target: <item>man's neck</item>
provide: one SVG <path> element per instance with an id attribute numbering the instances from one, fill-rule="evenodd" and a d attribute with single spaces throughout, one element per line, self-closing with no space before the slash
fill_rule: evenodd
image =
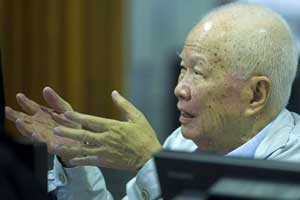
<path id="1" fill-rule="evenodd" d="M 272 121 L 274 120 L 279 113 L 271 112 L 264 112 L 250 118 L 246 120 L 237 122 L 236 125 L 229 130 L 222 130 L 223 132 L 218 134 L 221 136 L 225 137 L 229 135 L 234 135 L 237 137 L 228 137 L 232 139 L 222 140 L 221 142 L 217 143 L 213 141 L 212 141 L 208 138 L 202 138 L 196 143 L 198 146 L 200 150 L 202 150 L 212 152 L 216 152 L 222 154 L 226 154 L 232 151 L 242 145 L 248 141 L 256 135 L 265 127 Z"/>

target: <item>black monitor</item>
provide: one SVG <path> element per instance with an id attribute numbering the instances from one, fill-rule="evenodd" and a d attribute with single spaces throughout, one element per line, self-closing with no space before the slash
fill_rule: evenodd
<path id="1" fill-rule="evenodd" d="M 2 68 L 2 60 L 1 49 L 0 52 L 0 137 L 3 137 L 4 131 L 4 104 L 5 106 L 4 99 L 3 84 L 2 79 L 3 81 Z"/>
<path id="2" fill-rule="evenodd" d="M 4 121 L 5 117 L 4 110 L 4 94 L 2 70 L 1 53 L 1 48 L 0 50 L 0 199 L 23 200 L 41 200 L 48 199 L 47 192 L 47 150 L 45 144 L 22 144 L 14 141 L 5 134 Z"/>
<path id="3" fill-rule="evenodd" d="M 202 153 L 191 153 L 164 151 L 154 156 L 155 161 L 161 188 L 162 196 L 164 200 L 193 200 L 232 199 L 241 200 L 252 199 L 269 200 L 300 199 L 300 165 L 293 163 L 280 162 L 265 160 L 256 160 L 240 158 L 228 157 L 218 155 Z"/>

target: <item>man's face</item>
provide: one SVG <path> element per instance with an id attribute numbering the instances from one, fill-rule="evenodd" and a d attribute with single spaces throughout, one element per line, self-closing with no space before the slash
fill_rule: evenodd
<path id="1" fill-rule="evenodd" d="M 215 150 L 220 149 L 224 151 L 230 150 L 241 144 L 241 135 L 236 135 L 243 123 L 243 112 L 248 102 L 243 97 L 245 82 L 235 77 L 227 70 L 226 61 L 226 56 L 222 56 L 216 45 L 215 40 L 203 40 L 203 43 L 198 39 L 194 41 L 193 37 L 188 37 L 181 55 L 182 60 L 181 65 L 181 71 L 175 91 L 178 101 L 177 107 L 181 113 L 179 120 L 181 123 L 181 129 L 185 138 L 192 139 L 200 148 L 207 149 L 213 148 Z"/>

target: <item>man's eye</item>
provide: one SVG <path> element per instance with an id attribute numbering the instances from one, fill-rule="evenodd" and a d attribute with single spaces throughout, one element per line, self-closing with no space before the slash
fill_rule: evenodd
<path id="1" fill-rule="evenodd" d="M 181 80 L 184 76 L 186 72 L 186 69 L 183 67 L 181 67 L 179 76 L 179 80 Z"/>
<path id="2" fill-rule="evenodd" d="M 187 70 L 184 66 L 181 66 L 180 73 L 181 74 L 185 74 Z"/>
<path id="3" fill-rule="evenodd" d="M 201 72 L 197 71 L 194 72 L 196 73 L 194 74 L 203 76 L 203 74 Z"/>

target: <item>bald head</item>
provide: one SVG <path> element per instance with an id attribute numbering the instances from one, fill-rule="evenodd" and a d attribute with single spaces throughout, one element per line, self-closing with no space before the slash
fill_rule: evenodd
<path id="1" fill-rule="evenodd" d="M 218 67 L 223 69 L 234 76 L 241 79 L 247 79 L 254 75 L 262 75 L 268 77 L 271 81 L 272 88 L 269 103 L 272 109 L 280 110 L 288 104 L 292 83 L 295 77 L 297 62 L 297 51 L 289 28 L 286 22 L 280 16 L 268 9 L 260 6 L 249 4 L 229 4 L 213 11 L 201 20 L 192 30 L 186 39 L 185 46 L 193 49 L 198 52 L 208 55 L 208 59 L 211 67 Z"/>

